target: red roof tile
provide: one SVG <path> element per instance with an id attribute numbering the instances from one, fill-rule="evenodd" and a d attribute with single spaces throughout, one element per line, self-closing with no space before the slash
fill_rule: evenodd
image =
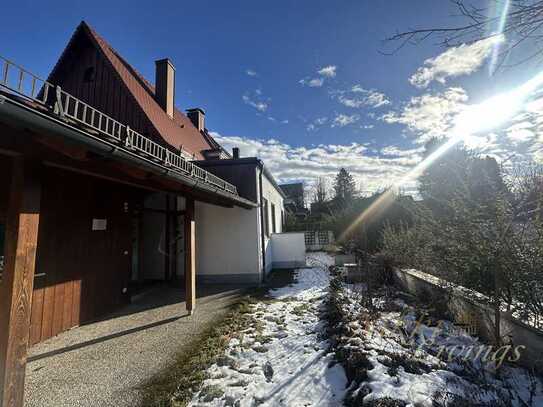
<path id="1" fill-rule="evenodd" d="M 78 28 L 84 31 L 91 37 L 110 63 L 128 90 L 133 96 L 138 104 L 161 136 L 167 143 L 176 148 L 182 147 L 191 153 L 195 154 L 195 159 L 203 159 L 201 151 L 214 148 L 204 136 L 199 132 L 186 115 L 185 115 L 177 109 L 174 110 L 174 117 L 171 119 L 155 100 L 154 95 L 154 86 L 149 82 L 130 65 L 99 35 L 86 23 L 82 22 Z"/>

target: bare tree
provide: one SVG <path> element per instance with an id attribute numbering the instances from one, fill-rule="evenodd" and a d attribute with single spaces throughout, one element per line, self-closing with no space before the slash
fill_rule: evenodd
<path id="1" fill-rule="evenodd" d="M 318 177 L 316 182 L 314 186 L 313 197 L 313 202 L 316 203 L 323 203 L 327 201 L 328 196 L 329 184 L 326 178 L 322 177 Z"/>
<path id="2" fill-rule="evenodd" d="M 462 0 L 450 0 L 462 19 L 460 24 L 442 27 L 429 27 L 399 32 L 387 38 L 388 42 L 396 43 L 392 54 L 407 44 L 417 44 L 433 37 L 438 39 L 439 44 L 447 47 L 459 45 L 463 43 L 472 43 L 481 40 L 506 35 L 507 43 L 502 46 L 499 55 L 501 62 L 504 56 L 508 55 L 511 50 L 523 43 L 529 45 L 530 49 L 526 57 L 515 63 L 519 64 L 535 57 L 540 57 L 543 52 L 543 0 L 493 0 L 489 2 L 478 2 Z M 481 3 L 485 6 L 476 5 Z"/>

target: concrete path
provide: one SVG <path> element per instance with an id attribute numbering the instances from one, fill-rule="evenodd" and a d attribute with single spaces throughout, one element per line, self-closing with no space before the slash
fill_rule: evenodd
<path id="1" fill-rule="evenodd" d="M 191 317 L 186 314 L 183 291 L 166 287 L 160 287 L 145 295 L 138 302 L 127 307 L 106 320 L 74 329 L 37 345 L 30 349 L 25 389 L 25 407 L 136 406 L 141 402 L 141 395 L 137 388 L 147 380 L 167 366 L 178 352 L 212 323 L 221 319 L 228 312 L 228 307 L 238 299 L 241 291 L 230 287 L 205 287 L 199 292 L 196 311 Z"/>

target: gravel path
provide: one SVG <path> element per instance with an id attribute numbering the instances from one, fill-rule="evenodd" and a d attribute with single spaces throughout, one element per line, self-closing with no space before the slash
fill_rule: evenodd
<path id="1" fill-rule="evenodd" d="M 235 300 L 239 298 L 240 290 L 208 288 L 206 293 L 201 293 L 194 316 L 187 316 L 181 290 L 162 287 L 160 291 L 154 292 L 110 319 L 71 330 L 35 346 L 30 350 L 25 389 L 25 407 L 124 406 L 137 406 L 141 396 L 137 387 L 167 366 L 175 354 L 213 322 L 221 319 Z"/>

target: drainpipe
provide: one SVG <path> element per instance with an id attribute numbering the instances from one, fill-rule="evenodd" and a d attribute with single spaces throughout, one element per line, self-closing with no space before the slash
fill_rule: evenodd
<path id="1" fill-rule="evenodd" d="M 266 265 L 265 242 L 265 233 L 264 222 L 263 199 L 263 163 L 258 159 L 258 166 L 260 170 L 259 177 L 259 195 L 260 207 L 261 229 L 261 240 L 262 250 L 261 250 L 263 270 L 263 280 L 266 275 Z"/>

